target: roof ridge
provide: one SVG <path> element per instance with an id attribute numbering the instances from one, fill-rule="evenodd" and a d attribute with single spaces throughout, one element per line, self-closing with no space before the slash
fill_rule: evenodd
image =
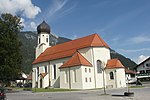
<path id="1" fill-rule="evenodd" d="M 47 48 L 45 51 L 49 49 L 50 48 L 56 48 L 54 47 L 59 46 L 72 42 L 79 40 L 83 38 L 83 39 L 88 37 L 93 36 L 93 38 L 91 42 L 93 41 L 94 37 L 96 34 L 95 32 L 94 34 L 92 34 L 88 36 L 83 37 L 76 39 L 63 43 L 52 46 Z M 61 52 L 64 52 L 66 50 L 61 50 L 63 51 L 59 51 L 51 54 L 54 54 Z M 68 49 L 68 50 L 72 50 L 77 48 L 75 47 L 73 48 Z M 77 49 L 80 49 L 84 47 L 84 45 L 81 47 Z M 46 54 L 49 55 L 50 55 L 50 54 Z M 45 54 L 44 56 L 46 56 Z M 98 35 L 98 34 L 97 33 L 97 35 Z"/>
<path id="2" fill-rule="evenodd" d="M 32 64 L 34 64 L 42 62 L 51 60 L 58 59 L 66 57 L 70 57 L 73 56 L 74 53 L 78 50 L 83 48 L 92 47 L 104 47 L 104 46 L 109 48 L 109 46 L 105 43 L 103 39 L 100 39 L 99 35 L 95 33 L 96 34 L 91 34 L 91 35 L 80 38 L 67 42 L 53 46 L 46 49 L 43 53 L 39 55 L 40 56 L 36 58 Z"/>
<path id="3" fill-rule="evenodd" d="M 94 35 L 92 41 L 91 45 L 96 43 L 93 43 L 97 41 L 95 40 L 97 37 L 100 42 L 101 42 L 102 46 L 110 48 L 106 42 L 97 34 L 95 33 L 96 34 L 92 34 Z"/>
<path id="4" fill-rule="evenodd" d="M 70 67 L 81 65 L 91 66 L 92 65 L 85 57 L 80 54 L 80 52 L 76 51 L 76 53 L 65 63 L 59 68 L 63 68 Z M 84 61 L 83 62 L 83 60 L 84 60 Z"/>
<path id="5" fill-rule="evenodd" d="M 77 60 L 78 59 L 80 64 L 82 64 L 80 56 L 81 54 L 77 51 L 74 55 L 77 53 L 77 58 L 78 56 Z"/>
<path id="6" fill-rule="evenodd" d="M 80 56 L 89 63 L 90 63 L 81 53 L 77 51 L 78 53 L 78 55 L 80 62 L 82 65 L 82 61 L 80 57 L 79 56 Z"/>

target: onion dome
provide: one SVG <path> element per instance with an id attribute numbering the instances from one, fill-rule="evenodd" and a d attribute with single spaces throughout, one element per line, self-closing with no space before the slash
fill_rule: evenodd
<path id="1" fill-rule="evenodd" d="M 50 33 L 50 27 L 44 20 L 39 26 L 38 24 L 37 31 L 38 33 L 45 32 Z"/>

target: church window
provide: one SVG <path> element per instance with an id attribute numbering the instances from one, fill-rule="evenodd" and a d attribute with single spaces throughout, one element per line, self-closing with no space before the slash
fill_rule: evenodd
<path id="1" fill-rule="evenodd" d="M 53 75 L 52 79 L 56 79 L 56 65 L 54 64 L 52 68 L 52 74 L 53 72 L 52 76 Z"/>
<path id="2" fill-rule="evenodd" d="M 112 72 L 109 73 L 110 79 L 114 79 L 114 73 Z"/>
<path id="3" fill-rule="evenodd" d="M 97 60 L 97 73 L 102 73 L 102 62 L 99 60 Z"/>
<path id="4" fill-rule="evenodd" d="M 40 37 L 39 39 L 39 45 L 40 43 Z"/>
<path id="5" fill-rule="evenodd" d="M 87 68 L 85 68 L 85 72 L 87 72 Z"/>
<path id="6" fill-rule="evenodd" d="M 89 67 L 89 73 L 91 73 L 91 69 Z"/>
<path id="7" fill-rule="evenodd" d="M 46 38 L 46 42 L 48 42 L 48 38 Z"/>
<path id="8" fill-rule="evenodd" d="M 47 66 L 45 66 L 45 73 L 47 73 Z"/>
<path id="9" fill-rule="evenodd" d="M 91 76 L 89 79 L 90 83 L 91 81 Z"/>
<path id="10" fill-rule="evenodd" d="M 87 80 L 87 76 L 85 79 L 85 82 L 89 82 Z"/>
<path id="11" fill-rule="evenodd" d="M 37 67 L 37 76 L 39 76 L 39 67 Z"/>
<path id="12" fill-rule="evenodd" d="M 66 70 L 65 73 L 65 82 L 68 83 L 68 74 Z"/>
<path id="13" fill-rule="evenodd" d="M 76 70 L 73 70 L 73 72 L 74 82 L 78 81 L 77 80 L 76 75 Z"/>

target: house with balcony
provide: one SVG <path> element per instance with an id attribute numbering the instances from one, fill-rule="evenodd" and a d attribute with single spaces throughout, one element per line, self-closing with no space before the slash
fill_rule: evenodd
<path id="1" fill-rule="evenodd" d="M 148 58 L 139 64 L 134 68 L 136 70 L 137 74 L 137 78 L 143 80 L 150 80 L 150 57 Z"/>

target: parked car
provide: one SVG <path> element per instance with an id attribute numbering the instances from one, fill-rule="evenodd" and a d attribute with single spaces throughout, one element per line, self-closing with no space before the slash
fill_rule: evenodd
<path id="1" fill-rule="evenodd" d="M 32 87 L 32 83 L 25 83 L 24 86 L 26 88 L 31 88 Z"/>
<path id="2" fill-rule="evenodd" d="M 23 83 L 19 82 L 18 84 L 17 82 L 17 87 L 23 88 Z"/>
<path id="3" fill-rule="evenodd" d="M 6 100 L 5 88 L 4 87 L 0 87 L 0 100 Z"/>

